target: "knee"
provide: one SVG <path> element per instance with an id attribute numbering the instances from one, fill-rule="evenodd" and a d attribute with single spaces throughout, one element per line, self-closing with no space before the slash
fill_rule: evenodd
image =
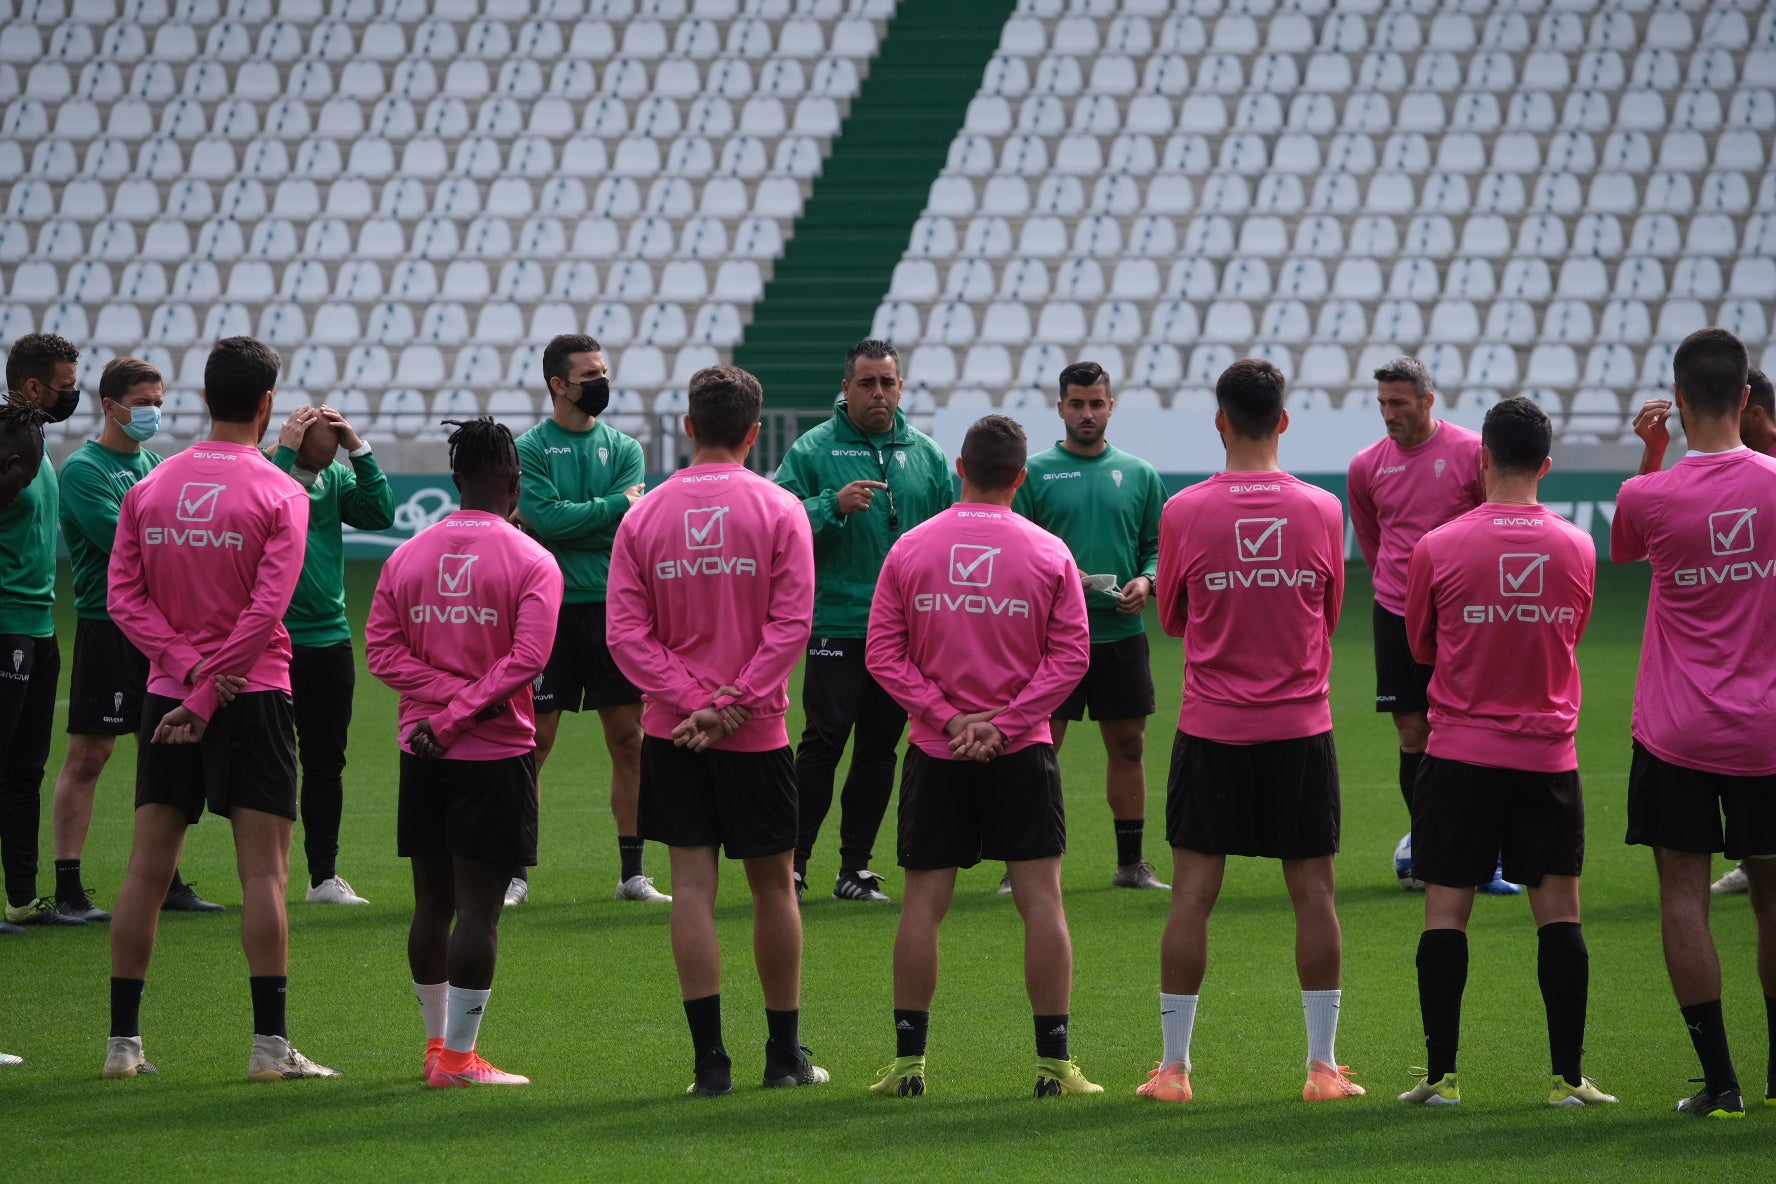
<path id="1" fill-rule="evenodd" d="M 71 746 L 67 766 L 74 779 L 84 786 L 90 787 L 101 776 L 111 754 L 111 745 L 83 745 L 76 749 Z"/>
<path id="2" fill-rule="evenodd" d="M 1144 759 L 1144 732 L 1137 732 L 1130 735 L 1111 738 L 1106 746 L 1109 759 L 1113 762 L 1125 765 L 1140 765 Z"/>
<path id="3" fill-rule="evenodd" d="M 1429 726 L 1427 716 L 1418 713 L 1394 716 L 1401 750 L 1411 753 L 1422 753 L 1427 746 L 1429 734 Z"/>

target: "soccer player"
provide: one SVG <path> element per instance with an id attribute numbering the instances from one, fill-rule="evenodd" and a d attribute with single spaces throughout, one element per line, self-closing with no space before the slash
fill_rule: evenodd
<path id="1" fill-rule="evenodd" d="M 954 894 L 957 871 L 985 859 L 1006 860 L 1024 930 L 1024 979 L 1034 1015 L 1037 1060 L 1036 1097 L 1099 1093 L 1069 1055 L 1072 949 L 1061 892 L 1061 857 L 1067 843 L 1062 791 L 1048 720 L 1090 666 L 1090 632 L 1079 571 L 1063 543 L 1009 509 L 1026 475 L 1027 440 L 1014 420 L 991 414 L 970 426 L 956 464 L 962 501 L 899 539 L 886 557 L 870 615 L 866 656 L 869 671 L 913 719 L 902 775 L 897 850 L 907 883 L 893 960 L 897 1057 L 872 1091 L 902 1097 L 923 1094 L 930 1011 L 937 984 L 939 931 Z"/>
<path id="2" fill-rule="evenodd" d="M 1413 547 L 1426 532 L 1474 508 L 1485 499 L 1479 468 L 1479 435 L 1469 429 L 1434 417 L 1436 397 L 1428 370 L 1418 359 L 1402 355 L 1373 372 L 1387 437 L 1359 452 L 1348 468 L 1347 490 L 1350 514 L 1358 545 L 1372 575 L 1374 591 L 1373 628 L 1377 679 L 1376 710 L 1392 714 L 1399 742 L 1399 787 L 1410 817 L 1416 773 L 1428 736 L 1426 692 L 1432 670 L 1414 660 L 1406 637 L 1403 612 L 1407 567 Z M 1486 889 L 1495 894 L 1516 894 L 1522 890 L 1498 876 Z"/>
<path id="3" fill-rule="evenodd" d="M 1217 380 L 1215 426 L 1226 447 L 1226 470 L 1172 497 L 1162 513 L 1156 594 L 1161 624 L 1169 635 L 1181 637 L 1187 665 L 1168 781 L 1167 828 L 1174 869 L 1172 904 L 1161 945 L 1162 1060 L 1136 1093 L 1152 1100 L 1181 1103 L 1192 1100 L 1190 1046 L 1208 952 L 1208 925 L 1230 854 L 1280 860 L 1296 921 L 1295 957 L 1309 1040 L 1303 1098 L 1318 1102 L 1363 1094 L 1337 1064 L 1335 1041 L 1341 998 L 1342 943 L 1334 896 L 1334 856 L 1339 848 L 1341 799 L 1329 701 L 1331 638 L 1341 611 L 1344 589 L 1342 510 L 1336 497 L 1280 470 L 1277 438 L 1287 427 L 1284 375 L 1268 361 L 1234 362 Z"/>
<path id="4" fill-rule="evenodd" d="M 1688 335 L 1674 355 L 1674 396 L 1691 450 L 1671 469 L 1631 478 L 1620 490 L 1611 532 L 1611 559 L 1619 563 L 1650 559 L 1652 572 L 1646 628 L 1633 711 L 1627 842 L 1652 846 L 1659 878 L 1662 940 L 1670 980 L 1704 1072 L 1704 1087 L 1677 1110 L 1698 1116 L 1739 1117 L 1744 1109 L 1722 1018 L 1720 961 L 1708 927 L 1710 855 L 1718 850 L 1744 862 L 1758 928 L 1759 968 L 1770 1025 L 1771 1067 L 1764 1098 L 1776 1100 L 1776 735 L 1768 725 L 1769 705 L 1776 700 L 1776 664 L 1768 660 L 1768 639 L 1776 634 L 1776 547 L 1770 527 L 1776 519 L 1776 461 L 1745 447 L 1739 429 L 1747 390 L 1748 358 L 1742 342 L 1724 330 L 1710 327 Z"/>
<path id="5" fill-rule="evenodd" d="M 203 394 L 211 416 L 210 437 L 162 463 L 125 494 L 109 569 L 111 615 L 126 637 L 150 659 L 150 674 L 137 738 L 136 823 L 131 853 L 112 928 L 111 1030 L 103 1076 L 122 1079 L 155 1070 L 144 1058 L 139 1013 L 163 900 L 188 829 L 206 809 L 230 821 L 243 893 L 242 942 L 249 968 L 254 1032 L 247 1079 L 264 1082 L 339 1075 L 305 1058 L 288 1041 L 286 1022 L 288 951 L 285 891 L 297 795 L 287 633 L 282 622 L 302 567 L 309 504 L 301 490 L 256 450 L 270 419 L 280 362 L 276 353 L 251 337 L 218 341 L 206 362 Z"/>
<path id="6" fill-rule="evenodd" d="M 284 622 L 293 642 L 290 675 L 302 777 L 300 805 L 309 878 L 305 902 L 353 905 L 368 904 L 337 871 L 346 745 L 352 712 L 356 667 L 345 608 L 342 527 L 379 531 L 393 524 L 393 493 L 371 450 L 341 413 L 330 407 L 297 407 L 283 426 L 270 460 L 304 487 L 310 504 L 307 544 L 301 577 Z M 335 459 L 340 448 L 346 450 L 349 465 Z"/>
<path id="7" fill-rule="evenodd" d="M 6 418 L 0 428 L 0 461 L 7 465 L 0 504 L 0 734 L 0 865 L 4 870 L 6 900 L 1 933 L 17 933 L 24 925 L 63 926 L 83 924 L 83 920 L 55 910 L 52 900 L 37 895 L 41 789 L 49 747 L 61 660 L 53 619 L 59 489 L 56 471 L 45 457 L 42 423 L 66 421 L 78 404 L 78 350 L 61 337 L 33 332 L 15 341 L 6 360 Z"/>
<path id="8" fill-rule="evenodd" d="M 644 457 L 637 441 L 600 420 L 611 399 L 608 365 L 601 344 L 586 335 L 558 335 L 546 347 L 541 362 L 552 405 L 551 416 L 518 438 L 517 449 L 524 470 L 518 510 L 530 530 L 554 555 L 565 579 L 565 593 L 553 650 L 535 695 L 537 739 L 536 758 L 539 776 L 556 740 L 562 711 L 596 710 L 612 764 L 610 802 L 617 829 L 620 866 L 617 900 L 670 902 L 645 873 L 638 821 L 642 695 L 612 660 L 606 638 L 606 592 L 611 548 L 620 520 L 643 495 Z M 528 899 L 528 875 L 522 868 L 507 890 L 507 906 Z"/>
<path id="9" fill-rule="evenodd" d="M 123 494 L 162 460 L 143 445 L 158 432 L 164 393 L 160 372 L 143 360 L 120 356 L 107 363 L 98 386 L 104 425 L 97 440 L 89 440 L 67 458 L 60 472 L 60 519 L 73 573 L 77 619 L 69 703 L 67 752 L 54 789 L 52 819 L 55 845 L 56 911 L 87 922 L 108 922 L 112 915 L 94 905 L 81 877 L 81 857 L 91 821 L 97 782 L 111 756 L 117 736 L 137 733 L 149 671 L 148 659 L 118 630 L 108 611 L 108 567 Z M 224 907 L 201 898 L 175 869 L 163 911 L 221 912 Z"/>
<path id="10" fill-rule="evenodd" d="M 807 638 L 812 616 L 814 572 L 810 526 L 796 497 L 743 467 L 759 431 L 762 389 L 754 376 L 731 365 L 702 369 L 690 378 L 685 431 L 693 443 L 692 463 L 652 492 L 620 525 L 612 555 L 608 635 L 618 664 L 645 693 L 641 815 L 644 836 L 668 844 L 676 899 L 672 911 L 672 948 L 693 1045 L 693 1096 L 720 1096 L 731 1092 L 731 1061 L 722 1038 L 719 951 L 715 923 L 720 848 L 742 862 L 754 903 L 754 954 L 766 1011 L 764 1087 L 824 1084 L 830 1075 L 812 1062 L 798 1035 L 802 928 L 791 879 L 798 819 L 795 771 L 785 723 L 789 678 Z"/>
<path id="11" fill-rule="evenodd" d="M 1088 708 L 1099 729 L 1106 753 L 1106 792 L 1117 843 L 1116 888 L 1165 889 L 1142 852 L 1147 786 L 1143 760 L 1146 719 L 1156 708 L 1143 610 L 1153 590 L 1158 553 L 1159 523 L 1165 497 L 1160 479 L 1150 464 L 1109 444 L 1105 436 L 1115 405 L 1109 377 L 1097 363 L 1082 360 L 1060 372 L 1058 409 L 1066 437 L 1028 460 L 1026 481 L 1020 486 L 1011 508 L 1063 540 L 1088 583 L 1096 577 L 1110 576 L 1111 587 L 1087 586 L 1086 599 L 1092 635 L 1091 668 L 1050 722 L 1056 753 L 1060 751 L 1070 722 L 1083 719 Z"/>
<path id="12" fill-rule="evenodd" d="M 1552 1068 L 1548 1105 L 1567 1108 L 1616 1102 L 1580 1071 L 1590 975 L 1581 923 L 1579 884 L 1584 848 L 1584 812 L 1575 743 L 1582 687 L 1575 651 L 1590 617 L 1595 588 L 1596 550 L 1590 537 L 1538 503 L 1538 482 L 1549 471 L 1552 428 L 1547 415 L 1528 398 L 1510 397 L 1493 406 L 1484 419 L 1481 462 L 1487 497 L 1481 506 L 1425 535 L 1415 547 L 1408 570 L 1407 629 L 1414 657 L 1434 670 L 1429 692 L 1431 730 L 1413 798 L 1413 875 L 1425 883 L 1425 926 L 1417 950 L 1419 997 L 1428 1058 L 1426 1075 L 1399 1100 L 1436 1106 L 1460 1102 L 1456 1055 L 1469 956 L 1466 932 L 1476 889 L 1492 880 L 1500 855 L 1510 880 L 1525 884 L 1538 934 L 1538 976 L 1546 1013 Z"/>
<path id="13" fill-rule="evenodd" d="M 797 438 L 780 466 L 776 481 L 803 501 L 814 537 L 816 572 L 814 616 L 803 683 L 804 728 L 795 759 L 801 818 L 794 873 L 798 901 L 805 890 L 808 861 L 832 802 L 835 772 L 849 738 L 853 753 L 841 795 L 840 864 L 833 894 L 838 900 L 885 901 L 881 877 L 870 869 L 874 845 L 892 793 L 897 747 L 907 723 L 906 713 L 865 666 L 864 645 L 872 598 L 883 561 L 896 538 L 951 504 L 953 492 L 947 459 L 933 439 L 911 426 L 899 408 L 903 387 L 898 353 L 891 344 L 868 338 L 849 349 L 833 417 Z"/>
<path id="14" fill-rule="evenodd" d="M 536 861 L 538 813 L 532 680 L 542 671 L 553 641 L 563 590 L 562 574 L 549 552 L 507 522 L 520 493 L 520 461 L 509 429 L 485 417 L 467 422 L 450 421 L 450 465 L 462 508 L 398 547 L 381 570 L 366 628 L 368 665 L 373 674 L 399 693 L 400 769 L 397 830 L 400 855 L 411 860 L 416 903 L 407 947 L 414 988 L 421 1004 L 427 1038 L 423 1075 L 432 1087 L 528 1084 L 529 1078 L 497 1069 L 478 1054 L 477 1040 L 495 972 L 498 922 L 513 868 Z"/>

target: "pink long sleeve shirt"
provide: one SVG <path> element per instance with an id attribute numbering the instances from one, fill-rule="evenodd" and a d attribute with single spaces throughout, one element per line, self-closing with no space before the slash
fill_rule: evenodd
<path id="1" fill-rule="evenodd" d="M 1372 573 L 1376 603 L 1398 616 L 1404 613 L 1408 564 L 1417 541 L 1431 530 L 1471 510 L 1486 499 L 1480 472 L 1480 438 L 1478 433 L 1442 419 L 1430 439 L 1409 449 L 1386 437 L 1358 453 L 1349 466 L 1347 488 L 1352 526 L 1361 552 Z"/>
<path id="2" fill-rule="evenodd" d="M 746 707 L 752 718 L 712 747 L 735 751 L 768 751 L 787 747 L 788 679 L 808 640 L 813 614 L 814 569 L 811 532 L 802 503 L 790 492 L 736 464 L 704 464 L 683 469 L 644 497 L 622 520 L 613 545 L 607 595 L 607 639 L 617 664 L 646 697 L 642 724 L 648 736 L 665 739 L 694 711 L 713 705 L 717 689 L 732 685 L 740 694 L 720 701 Z"/>
<path id="3" fill-rule="evenodd" d="M 451 760 L 491 760 L 521 755 L 535 749 L 534 686 L 552 650 L 563 593 L 563 577 L 551 553 L 495 514 L 461 509 L 400 545 L 382 567 L 366 626 L 366 656 L 370 672 L 399 694 L 399 731 L 403 750 L 412 751 L 406 737 L 425 720 Z M 484 721 L 475 716 L 496 704 L 504 706 Z"/>
<path id="4" fill-rule="evenodd" d="M 108 573 L 110 615 L 122 631 L 150 660 L 149 692 L 183 701 L 194 713 L 208 721 L 217 709 L 215 675 L 244 676 L 246 691 L 289 690 L 290 639 L 282 621 L 300 576 L 306 545 L 308 506 L 307 493 L 253 447 L 204 440 L 168 459 L 131 488 L 123 498 Z"/>
<path id="5" fill-rule="evenodd" d="M 1334 495 L 1280 471 L 1224 472 L 1173 495 L 1162 512 L 1156 597 L 1161 624 L 1168 634 L 1182 638 L 1186 663 L 1177 728 L 1190 735 L 1229 744 L 1250 744 L 1317 735 L 1332 729 L 1329 695 L 1332 635 L 1341 611 L 1344 589 L 1342 508 Z"/>
<path id="6" fill-rule="evenodd" d="M 1632 736 L 1657 757 L 1683 767 L 1734 776 L 1764 776 L 1776 773 L 1776 732 L 1769 716 L 1776 699 L 1776 577 L 1776 460 L 1742 447 L 1725 453 L 1688 455 L 1670 469 L 1629 479 L 1619 491 L 1611 535 L 1611 560 L 1621 563 L 1650 559 L 1652 580 L 1632 718 Z"/>
<path id="7" fill-rule="evenodd" d="M 1409 568 L 1406 613 L 1408 639 L 1416 661 L 1436 667 L 1429 688 L 1430 754 L 1478 765 L 1539 772 L 1563 772 L 1577 768 L 1575 741 L 1582 690 L 1575 649 L 1587 626 L 1594 599 L 1596 556 L 1592 537 L 1539 505 L 1488 503 L 1427 534 L 1414 549 Z"/>
<path id="8" fill-rule="evenodd" d="M 945 727 L 955 715 L 991 711 L 993 725 L 1006 737 L 1005 752 L 1051 741 L 1049 715 L 1076 687 L 1090 664 L 1090 634 L 1081 576 L 1065 544 L 1007 508 L 985 503 L 962 503 L 941 512 L 902 536 L 889 551 L 873 600 L 866 642 L 866 664 L 873 677 L 910 713 L 910 740 L 930 757 L 952 759 Z"/>

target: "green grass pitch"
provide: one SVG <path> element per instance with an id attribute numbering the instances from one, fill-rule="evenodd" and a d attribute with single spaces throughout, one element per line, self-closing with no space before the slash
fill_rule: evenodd
<path id="1" fill-rule="evenodd" d="M 1298 1100 L 1306 1042 L 1292 961 L 1290 912 L 1275 865 L 1235 859 L 1212 928 L 1212 952 L 1194 1049 L 1196 1101 L 1185 1108 L 1143 1103 L 1131 1094 L 1158 1056 L 1157 949 L 1168 897 L 1109 888 L 1114 849 L 1095 731 L 1077 726 L 1062 759 L 1072 834 L 1064 871 L 1076 959 L 1073 1050 L 1105 1096 L 1034 1102 L 1032 1029 L 1020 978 L 1020 926 L 990 864 L 963 874 L 946 932 L 925 1099 L 901 1102 L 864 1091 L 892 1054 L 890 953 L 898 907 L 839 903 L 825 894 L 837 861 L 832 839 L 817 852 L 807 908 L 802 1031 L 834 1084 L 787 1094 L 757 1090 L 764 1034 L 743 877 L 727 868 L 720 911 L 726 973 L 725 1013 L 738 1090 L 726 1101 L 687 1100 L 690 1052 L 671 961 L 665 910 L 611 900 L 617 869 L 603 748 L 590 718 L 570 718 L 544 781 L 542 851 L 531 903 L 510 913 L 482 1048 L 498 1063 L 534 1077 L 528 1089 L 431 1093 L 417 1080 L 422 1032 L 405 959 L 409 872 L 394 855 L 394 695 L 360 674 L 340 869 L 373 904 L 363 909 L 291 905 L 291 1031 L 303 1051 L 346 1072 L 342 1079 L 266 1087 L 244 1082 L 250 1025 L 230 837 L 214 819 L 191 832 L 184 869 L 229 914 L 165 918 L 143 1012 L 146 1045 L 161 1074 L 124 1083 L 98 1080 L 107 1026 L 107 928 L 36 932 L 0 941 L 0 1048 L 28 1059 L 0 1072 L 1 1156 L 9 1179 L 174 1178 L 440 1179 L 1119 1179 L 1204 1178 L 1745 1179 L 1766 1176 L 1776 1153 L 1776 1111 L 1759 1106 L 1741 1123 L 1692 1123 L 1670 1112 L 1696 1068 L 1662 966 L 1650 854 L 1623 846 L 1628 717 L 1644 610 L 1646 572 L 1606 568 L 1583 657 L 1587 694 L 1579 746 L 1589 808 L 1585 909 L 1593 977 L 1586 1069 L 1624 1101 L 1601 1112 L 1545 1109 L 1547 1054 L 1527 902 L 1481 897 L 1475 908 L 1462 1052 L 1464 1104 L 1456 1110 L 1409 1109 L 1392 1101 L 1423 1056 L 1413 961 L 1423 904 L 1396 887 L 1389 856 L 1405 826 L 1390 722 L 1372 711 L 1367 576 L 1355 566 L 1333 674 L 1345 817 L 1339 900 L 1346 952 L 1340 1054 L 1370 1091 L 1367 1099 L 1313 1107 Z M 1721 902 L 1713 924 L 1726 963 L 1727 1019 L 1748 1095 L 1762 1093 L 1766 1035 L 1750 911 L 1743 897 Z M 114 899 L 130 837 L 134 742 L 124 739 L 103 781 L 84 872 L 101 905 Z M 1149 853 L 1164 871 L 1163 788 L 1181 670 L 1178 646 L 1154 632 L 1160 711 L 1149 726 Z M 42 888 L 50 889 L 49 790 L 61 757 L 62 711 L 44 792 Z M 375 568 L 354 563 L 349 593 L 361 623 Z M 649 846 L 649 868 L 667 888 L 665 850 Z M 890 841 L 875 860 L 899 895 Z M 301 901 L 301 834 L 297 834 L 291 899 Z M 65 678 L 73 633 L 70 611 L 61 622 Z"/>

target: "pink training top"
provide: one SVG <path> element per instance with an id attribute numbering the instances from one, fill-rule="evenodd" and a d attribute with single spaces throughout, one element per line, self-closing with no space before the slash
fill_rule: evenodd
<path id="1" fill-rule="evenodd" d="M 1769 716 L 1776 699 L 1776 581 L 1776 460 L 1741 447 L 1725 453 L 1688 455 L 1670 469 L 1629 479 L 1618 494 L 1611 534 L 1611 559 L 1618 563 L 1651 560 L 1652 582 L 1632 719 L 1632 736 L 1658 758 L 1682 767 L 1734 776 L 1764 776 L 1776 773 L 1776 731 Z"/>
<path id="2" fill-rule="evenodd" d="M 307 493 L 252 446 L 203 440 L 162 463 L 124 494 L 108 573 L 110 614 L 125 636 L 150 659 L 149 692 L 176 699 L 207 721 L 218 707 L 213 678 L 224 673 L 246 678 L 245 691 L 289 691 L 290 638 L 281 621 L 294 592 L 305 556 L 308 518 Z"/>
<path id="3" fill-rule="evenodd" d="M 495 514 L 460 509 L 402 544 L 382 566 L 366 626 L 366 655 L 369 671 L 399 694 L 399 731 L 402 750 L 412 752 L 406 739 L 417 724 L 425 720 L 451 760 L 490 760 L 526 754 L 535 748 L 533 681 L 541 675 L 554 641 L 564 581 L 552 554 Z M 503 704 L 504 708 L 482 722 L 475 718 L 484 709 Z"/>
<path id="4" fill-rule="evenodd" d="M 1431 530 L 1480 505 L 1486 498 L 1480 471 L 1480 436 L 1474 431 L 1442 419 L 1430 439 L 1408 449 L 1386 437 L 1358 453 L 1349 466 L 1347 489 L 1352 525 L 1361 552 L 1372 573 L 1376 603 L 1398 616 L 1404 613 L 1408 562 L 1418 540 Z"/>
<path id="5" fill-rule="evenodd" d="M 1250 744 L 1317 735 L 1330 730 L 1329 679 L 1332 658 L 1331 637 L 1340 615 L 1344 591 L 1343 514 L 1337 497 L 1281 471 L 1224 472 L 1173 495 L 1162 512 L 1156 595 L 1161 623 L 1167 634 L 1182 638 L 1186 664 L 1177 729 L 1191 735 L 1223 743 Z"/>
<path id="6" fill-rule="evenodd" d="M 1048 719 L 1085 676 L 1090 661 L 1090 635 L 1081 576 L 1065 544 L 1006 507 L 977 502 L 954 505 L 906 533 L 894 544 L 885 560 L 873 602 L 866 642 L 866 664 L 870 672 L 911 717 L 910 740 L 930 757 L 952 759 L 945 727 L 955 715 L 993 710 L 992 724 L 1006 737 L 1005 752 L 1052 740 Z"/>
<path id="7" fill-rule="evenodd" d="M 813 610 L 814 569 L 811 528 L 799 498 L 737 464 L 702 464 L 683 469 L 645 496 L 621 521 L 613 544 L 607 594 L 607 640 L 617 664 L 646 697 L 642 726 L 649 736 L 666 740 L 691 712 L 713 705 L 717 689 L 733 685 L 741 694 L 731 701 L 749 710 L 752 718 L 711 747 L 749 753 L 787 747 L 788 679 L 809 637 Z"/>
<path id="8" fill-rule="evenodd" d="M 1595 586 L 1596 548 L 1590 536 L 1541 506 L 1487 503 L 1426 535 L 1414 550 L 1409 567 L 1406 612 L 1408 638 L 1416 661 L 1436 667 L 1429 688 L 1430 754 L 1473 764 L 1536 772 L 1563 772 L 1577 768 L 1575 737 L 1582 691 L 1575 649 L 1590 618 Z"/>

